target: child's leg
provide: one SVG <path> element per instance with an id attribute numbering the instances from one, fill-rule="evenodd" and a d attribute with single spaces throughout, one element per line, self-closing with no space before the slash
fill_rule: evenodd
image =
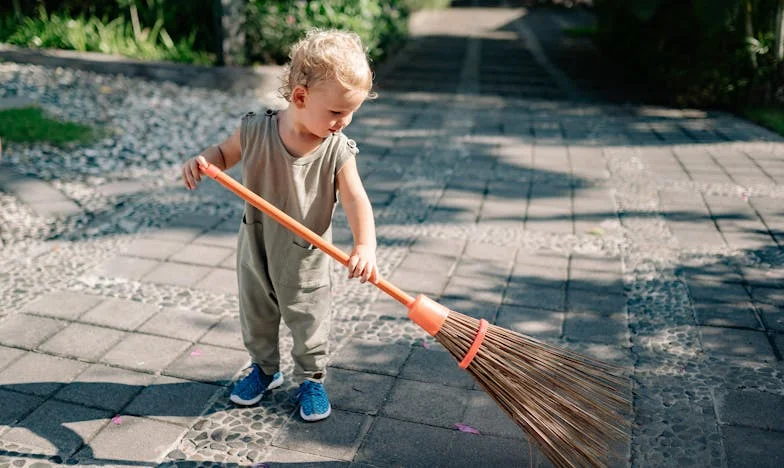
<path id="1" fill-rule="evenodd" d="M 272 375 L 278 371 L 280 360 L 278 334 L 281 315 L 269 275 L 266 254 L 264 250 L 260 224 L 243 224 L 240 231 L 238 242 L 237 267 L 239 298 L 240 321 L 244 344 L 254 362 L 259 365 L 265 374 Z"/>
<path id="2" fill-rule="evenodd" d="M 307 379 L 322 383 L 326 374 L 326 367 L 328 359 L 328 342 L 331 322 L 330 293 L 331 286 L 327 285 L 313 288 L 292 288 L 286 287 L 279 291 L 279 300 L 281 313 L 285 322 L 291 331 L 293 338 L 292 356 L 295 364 L 294 376 L 298 382 Z"/>

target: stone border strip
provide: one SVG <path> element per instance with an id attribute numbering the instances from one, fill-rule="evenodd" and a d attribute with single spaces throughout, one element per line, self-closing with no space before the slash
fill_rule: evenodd
<path id="1" fill-rule="evenodd" d="M 65 67 L 105 74 L 120 74 L 147 79 L 153 81 L 168 81 L 187 86 L 234 91 L 254 89 L 261 95 L 275 94 L 279 85 L 278 76 L 283 68 L 279 66 L 269 65 L 253 67 L 237 67 L 203 66 L 164 62 L 152 62 L 140 61 L 118 56 L 89 52 L 81 52 L 53 49 L 29 49 L 6 44 L 0 44 L 0 59 L 14 62 L 34 64 L 49 67 Z"/>

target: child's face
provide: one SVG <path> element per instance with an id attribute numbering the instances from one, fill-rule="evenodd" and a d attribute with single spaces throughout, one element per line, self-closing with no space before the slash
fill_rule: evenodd
<path id="1" fill-rule="evenodd" d="M 313 134 L 323 138 L 340 131 L 351 123 L 354 113 L 362 104 L 366 98 L 367 93 L 361 90 L 347 89 L 337 81 L 332 80 L 314 85 L 306 89 L 302 96 L 302 105 L 296 105 L 302 110 L 303 124 Z M 295 93 L 294 98 L 296 103 L 297 98 Z"/>

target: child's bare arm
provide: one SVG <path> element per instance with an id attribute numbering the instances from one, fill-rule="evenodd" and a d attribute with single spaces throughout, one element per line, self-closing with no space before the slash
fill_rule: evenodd
<path id="1" fill-rule="evenodd" d="M 337 184 L 340 195 L 340 199 L 350 225 L 354 239 L 354 247 L 349 260 L 349 278 L 359 277 L 363 283 L 369 279 L 374 282 L 377 280 L 377 270 L 375 253 L 376 245 L 375 225 L 373 216 L 372 207 L 362 184 L 356 165 L 356 161 L 352 158 L 344 164 L 337 177 Z"/>
<path id="2" fill-rule="evenodd" d="M 240 129 L 237 129 L 231 136 L 218 145 L 208 147 L 201 154 L 194 157 L 185 162 L 182 168 L 182 174 L 185 185 L 189 189 L 195 189 L 201 178 L 201 174 L 198 167 L 197 158 L 202 155 L 209 162 L 223 170 L 229 169 L 240 161 L 241 157 Z"/>

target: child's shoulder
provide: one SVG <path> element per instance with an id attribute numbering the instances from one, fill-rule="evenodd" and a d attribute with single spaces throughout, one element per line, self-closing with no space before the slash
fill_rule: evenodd
<path id="1" fill-rule="evenodd" d="M 249 111 L 244 114 L 241 119 L 244 122 L 260 121 L 264 119 L 270 118 L 275 115 L 280 111 L 276 109 L 266 108 L 259 113 L 253 111 Z"/>
<path id="2" fill-rule="evenodd" d="M 332 135 L 333 140 L 332 147 L 338 152 L 349 152 L 355 155 L 360 151 L 356 142 L 356 141 L 350 138 L 342 132 L 340 132 Z"/>

